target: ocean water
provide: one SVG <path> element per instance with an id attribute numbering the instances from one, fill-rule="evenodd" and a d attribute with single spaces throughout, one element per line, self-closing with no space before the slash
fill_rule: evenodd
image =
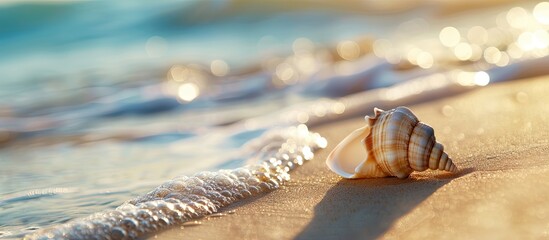
<path id="1" fill-rule="evenodd" d="M 443 3 L 401 1 L 389 4 L 373 1 L 334 3 L 330 1 L 307 2 L 211 1 L 165 1 L 152 2 L 58 1 L 0 1 L 0 211 L 0 238 L 19 238 L 28 234 L 30 238 L 70 236 L 78 238 L 95 235 L 105 238 L 134 238 L 205 215 L 217 212 L 225 206 L 246 197 L 271 191 L 290 179 L 291 170 L 314 157 L 314 150 L 332 143 L 310 130 L 321 123 L 371 114 L 374 106 L 388 108 L 441 98 L 498 82 L 548 74 L 549 34 L 549 3 L 533 1 L 484 4 L 455 1 Z"/>

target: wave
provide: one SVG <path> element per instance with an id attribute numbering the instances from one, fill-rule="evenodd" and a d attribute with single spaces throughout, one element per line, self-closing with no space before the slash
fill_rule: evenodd
<path id="1" fill-rule="evenodd" d="M 201 172 L 191 177 L 183 176 L 178 177 L 163 184 L 147 194 L 128 201 L 114 210 L 94 214 L 88 217 L 71 221 L 68 223 L 41 230 L 26 236 L 25 239 L 56 239 L 60 238 L 73 239 L 134 239 L 170 226 L 181 224 L 192 219 L 206 216 L 218 212 L 222 208 L 240 200 L 278 189 L 282 184 L 290 179 L 289 172 L 296 167 L 313 158 L 315 150 L 326 146 L 326 140 L 318 134 L 310 132 L 304 124 L 296 127 L 271 130 L 243 147 L 257 150 L 258 155 L 250 160 L 257 163 L 245 167 L 228 170 L 220 170 L 216 172 Z"/>

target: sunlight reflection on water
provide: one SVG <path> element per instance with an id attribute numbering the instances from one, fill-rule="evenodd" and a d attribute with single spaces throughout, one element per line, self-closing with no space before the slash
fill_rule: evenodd
<path id="1" fill-rule="evenodd" d="M 257 153 L 239 148 L 273 127 L 303 124 L 311 125 L 364 114 L 359 106 L 405 104 L 422 99 L 433 99 L 429 94 L 445 96 L 455 88 L 469 89 L 519 77 L 525 61 L 548 58 L 549 52 L 549 2 L 523 3 L 518 6 L 496 6 L 492 9 L 458 12 L 451 17 L 421 5 L 393 6 L 379 3 L 370 6 L 388 15 L 369 14 L 370 8 L 359 14 L 340 4 L 324 3 L 314 7 L 337 8 L 343 11 L 317 11 L 298 7 L 293 11 L 272 9 L 263 15 L 237 8 L 236 13 L 226 12 L 225 5 L 189 1 L 181 4 L 166 2 L 130 5 L 114 3 L 100 11 L 94 3 L 61 3 L 47 7 L 30 3 L 0 8 L 3 19 L 20 20 L 18 13 L 28 11 L 40 21 L 1 26 L 0 49 L 8 56 L 0 60 L 0 69 L 6 76 L 0 85 L 0 165 L 0 225 L 8 232 L 26 232 L 120 205 L 124 201 L 143 194 L 167 179 L 180 174 L 192 174 L 202 170 L 240 167 Z M 304 159 L 312 157 L 311 149 L 302 148 Z M 445 116 L 452 116 L 451 106 L 441 110 Z M 517 102 L 527 101 L 527 96 L 516 94 Z M 112 21 L 102 16 L 118 16 Z"/>

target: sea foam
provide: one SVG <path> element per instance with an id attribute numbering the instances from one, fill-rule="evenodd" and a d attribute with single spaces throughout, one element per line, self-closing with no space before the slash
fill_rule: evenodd
<path id="1" fill-rule="evenodd" d="M 248 143 L 244 147 L 256 149 L 256 155 L 249 160 L 253 162 L 243 167 L 229 170 L 221 170 L 214 172 L 201 172 L 191 176 L 179 176 L 162 184 L 155 189 L 144 195 L 128 201 L 115 209 L 94 214 L 84 218 L 73 220 L 67 223 L 40 230 L 26 236 L 25 239 L 135 239 L 168 227 L 181 224 L 193 219 L 203 217 L 219 211 L 223 208 L 239 200 L 276 190 L 282 184 L 290 179 L 289 172 L 296 167 L 313 158 L 315 150 L 326 147 L 327 140 L 317 133 L 310 132 L 304 124 L 299 126 L 271 130 Z"/>

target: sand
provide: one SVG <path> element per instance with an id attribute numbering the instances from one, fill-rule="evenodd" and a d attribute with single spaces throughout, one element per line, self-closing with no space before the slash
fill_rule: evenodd
<path id="1" fill-rule="evenodd" d="M 278 190 L 256 198 L 243 201 L 223 211 L 235 210 L 234 214 L 224 216 L 201 219 L 202 224 L 172 228 L 153 236 L 159 239 L 389 239 L 397 238 L 414 239 L 544 239 L 549 238 L 549 155 L 549 77 L 543 77 L 496 84 L 457 95 L 426 103 L 409 106 L 421 120 L 434 128 L 437 140 L 445 146 L 447 152 L 461 170 L 458 175 L 432 171 L 414 173 L 407 179 L 390 178 L 357 180 L 345 180 L 331 172 L 325 165 L 324 160 L 333 147 L 347 134 L 364 124 L 362 117 L 322 125 L 312 130 L 319 132 L 329 140 L 328 148 L 317 152 L 315 159 L 294 171 L 291 181 Z M 372 109 L 365 109 L 364 114 L 372 114 Z"/>

